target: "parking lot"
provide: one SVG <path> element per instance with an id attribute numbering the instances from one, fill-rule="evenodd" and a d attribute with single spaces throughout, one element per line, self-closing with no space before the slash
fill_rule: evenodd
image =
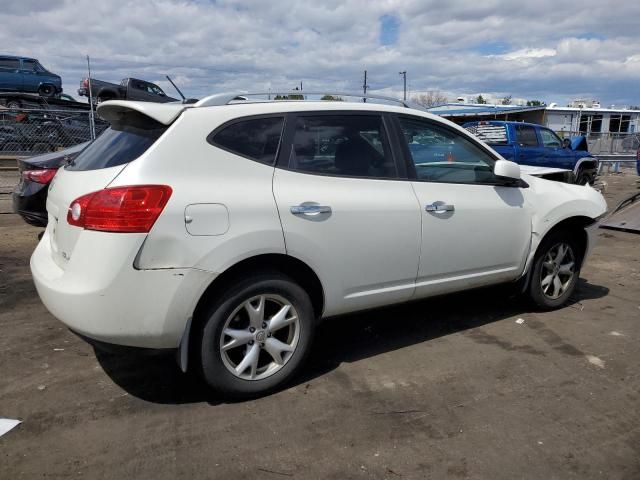
<path id="1" fill-rule="evenodd" d="M 640 235 L 601 229 L 598 247 L 583 270 L 581 284 L 569 307 L 554 312 L 536 313 L 510 296 L 508 288 L 497 288 L 450 296 L 332 319 L 322 325 L 308 366 L 292 386 L 266 398 L 231 404 L 208 393 L 194 378 L 180 373 L 173 358 L 110 355 L 92 349 L 48 313 L 35 292 L 27 264 L 40 230 L 29 226 L 11 212 L 9 192 L 17 177 L 14 172 L 0 172 L 0 417 L 20 419 L 23 423 L 0 439 L 0 478 L 273 478 L 491 478 L 495 479 L 640 478 Z M 637 189 L 637 176 L 629 172 L 605 177 L 609 207 Z"/>

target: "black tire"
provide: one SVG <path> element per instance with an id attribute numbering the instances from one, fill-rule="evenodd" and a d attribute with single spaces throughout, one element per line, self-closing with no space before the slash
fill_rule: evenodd
<path id="1" fill-rule="evenodd" d="M 204 380 L 213 390 L 235 398 L 249 398 L 265 394 L 281 386 L 294 377 L 301 367 L 308 354 L 314 334 L 316 320 L 309 294 L 290 278 L 278 273 L 264 273 L 234 284 L 213 304 L 205 315 L 200 334 L 199 362 Z M 223 330 L 228 332 L 233 322 L 243 322 L 242 316 L 246 315 L 245 324 L 250 325 L 249 317 L 243 305 L 257 297 L 267 298 L 264 304 L 271 301 L 268 297 L 278 297 L 289 303 L 298 321 L 294 326 L 287 326 L 273 333 L 273 338 L 266 341 L 281 340 L 276 338 L 284 329 L 288 329 L 288 336 L 293 329 L 298 332 L 294 350 L 280 355 L 284 365 L 277 365 L 268 351 L 271 344 L 263 343 L 259 340 L 271 335 L 263 322 L 262 328 L 251 334 L 259 335 L 262 330 L 263 335 L 250 342 L 229 349 L 227 353 L 223 352 L 222 344 L 231 337 L 223 334 Z M 268 369 L 263 372 L 256 371 L 257 376 L 269 374 L 264 378 L 254 379 L 240 378 L 239 374 L 252 375 L 254 371 L 251 366 L 237 374 L 232 372 L 233 367 L 240 368 L 243 360 L 250 356 L 250 349 L 259 347 L 257 366 L 259 361 L 270 362 L 271 367 L 266 366 L 260 367 Z M 269 323 L 276 317 L 268 313 L 264 308 L 265 317 Z M 229 357 L 233 354 L 237 356 L 237 365 Z M 269 373 L 268 367 L 275 369 L 273 373 Z"/>
<path id="2" fill-rule="evenodd" d="M 584 168 L 580 168 L 576 174 L 575 183 L 579 185 L 593 184 L 595 180 L 595 176 L 593 172 Z"/>
<path id="3" fill-rule="evenodd" d="M 41 85 L 38 90 L 38 94 L 43 97 L 52 97 L 55 93 L 55 89 L 52 85 L 44 84 L 46 85 Z"/>
<path id="4" fill-rule="evenodd" d="M 531 276 L 527 292 L 530 299 L 539 310 L 553 310 L 561 307 L 568 301 L 575 290 L 578 280 L 584 252 L 582 246 L 576 239 L 575 233 L 567 230 L 556 230 L 545 237 L 538 248 L 533 262 Z M 560 266 L 549 267 L 549 259 L 554 257 L 554 249 L 563 244 L 571 248 L 565 254 L 560 264 L 566 265 L 572 259 L 574 267 L 570 280 L 564 273 L 556 274 L 561 286 L 559 295 L 555 296 L 555 277 L 550 282 L 544 282 L 554 271 L 558 272 L 562 270 Z M 559 258 L 556 254 L 555 259 Z"/>
<path id="5" fill-rule="evenodd" d="M 6 105 L 8 109 L 13 109 L 17 110 L 21 108 L 21 102 L 17 100 L 10 100 L 8 101 L 7 101 Z"/>

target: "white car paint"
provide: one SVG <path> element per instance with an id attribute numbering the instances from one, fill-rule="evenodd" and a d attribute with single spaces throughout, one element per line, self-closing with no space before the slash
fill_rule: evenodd
<path id="1" fill-rule="evenodd" d="M 423 183 L 407 181 L 359 179 L 308 175 L 258 163 L 212 146 L 205 141 L 208 134 L 226 121 L 245 116 L 286 112 L 342 110 L 410 114 L 441 123 L 479 144 L 468 131 L 436 116 L 417 110 L 367 103 L 327 102 L 272 102 L 203 107 L 191 105 L 112 101 L 99 105 L 98 114 L 113 121 L 123 111 L 134 110 L 170 127 L 161 138 L 137 159 L 125 165 L 100 170 L 78 171 L 60 170 L 53 183 L 47 206 L 51 220 L 30 261 L 36 287 L 45 306 L 71 329 L 96 340 L 123 345 L 158 348 L 177 348 L 198 302 L 208 286 L 223 272 L 241 261 L 262 254 L 290 255 L 306 263 L 321 280 L 324 294 L 324 316 L 333 315 L 468 288 L 517 279 L 526 273 L 540 241 L 556 223 L 576 215 L 595 219 L 607 210 L 603 197 L 592 188 L 553 182 L 522 174 L 530 188 Z M 101 188 L 145 184 L 170 185 L 174 192 L 149 234 L 125 234 L 84 230 L 67 224 L 66 212 L 74 198 Z M 292 215 L 289 208 L 308 202 L 333 208 L 324 222 Z M 439 201 L 455 205 L 454 216 L 425 212 L 425 204 Z"/>

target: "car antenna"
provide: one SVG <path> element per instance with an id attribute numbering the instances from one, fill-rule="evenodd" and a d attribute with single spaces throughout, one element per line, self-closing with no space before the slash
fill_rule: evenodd
<path id="1" fill-rule="evenodd" d="M 180 90 L 171 79 L 168 75 L 165 75 L 167 79 L 173 86 L 177 91 L 182 98 L 183 102 L 187 99 L 186 98 Z"/>

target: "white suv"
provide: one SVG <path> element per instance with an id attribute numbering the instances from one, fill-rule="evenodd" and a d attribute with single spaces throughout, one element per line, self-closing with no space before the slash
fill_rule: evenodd
<path id="1" fill-rule="evenodd" d="M 178 350 L 181 368 L 197 368 L 211 387 L 238 397 L 265 393 L 291 378 L 309 351 L 315 327 L 320 318 L 499 283 L 513 282 L 541 308 L 560 308 L 574 291 L 582 263 L 592 245 L 594 227 L 607 209 L 603 197 L 590 187 L 559 183 L 521 174 L 518 165 L 507 161 L 465 130 L 442 118 L 405 106 L 339 101 L 249 101 L 246 97 L 216 95 L 192 105 L 109 101 L 98 106 L 98 114 L 112 125 L 72 163 L 59 170 L 50 187 L 47 204 L 49 225 L 30 262 L 38 292 L 46 307 L 69 328 L 92 341 L 129 346 Z"/>

